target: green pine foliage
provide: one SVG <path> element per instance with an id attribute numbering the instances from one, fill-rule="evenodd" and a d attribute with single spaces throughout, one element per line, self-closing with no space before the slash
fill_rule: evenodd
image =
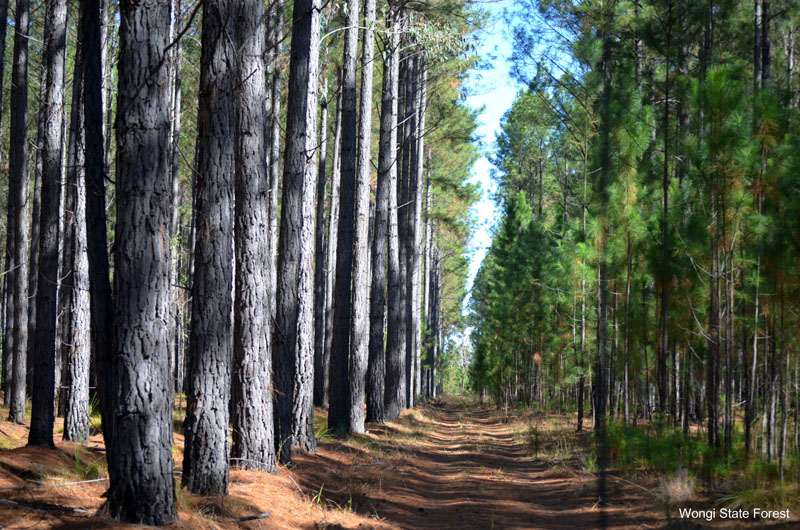
<path id="1" fill-rule="evenodd" d="M 711 5 L 681 0 L 625 1 L 522 0 L 511 18 L 515 45 L 512 74 L 524 86 L 503 120 L 494 150 L 498 204 L 504 214 L 495 227 L 493 243 L 475 279 L 469 304 L 472 352 L 470 382 L 473 390 L 502 404 L 530 406 L 546 412 L 576 412 L 584 400 L 583 414 L 590 418 L 602 398 L 613 421 L 608 431 L 612 460 L 622 467 L 643 465 L 669 473 L 683 467 L 708 478 L 722 475 L 704 469 L 713 462 L 743 472 L 755 461 L 776 465 L 775 480 L 797 480 L 800 391 L 798 252 L 800 248 L 800 159 L 796 129 L 800 95 L 795 62 L 800 9 L 790 1 L 750 2 L 731 0 Z M 599 370 L 606 374 L 606 393 L 597 387 Z M 634 426 L 644 424 L 656 429 L 648 434 Z M 605 297 L 599 296 L 604 271 Z M 602 339 L 606 355 L 598 358 Z"/>

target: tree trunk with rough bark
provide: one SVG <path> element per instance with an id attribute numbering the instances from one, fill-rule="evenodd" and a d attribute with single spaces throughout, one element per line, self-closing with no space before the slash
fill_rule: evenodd
<path id="1" fill-rule="evenodd" d="M 268 111 L 269 179 L 270 194 L 269 211 L 269 238 L 270 265 L 268 274 L 269 282 L 268 290 L 272 293 L 269 307 L 270 315 L 270 322 L 274 322 L 276 309 L 277 275 L 278 244 L 279 240 L 278 199 L 281 170 L 281 118 L 280 114 L 282 85 L 283 45 L 283 13 L 284 5 L 282 0 L 274 0 L 269 4 L 268 17 L 271 21 L 268 29 L 266 58 L 270 81 L 270 91 Z"/>
<path id="2" fill-rule="evenodd" d="M 407 51 L 401 54 L 399 78 L 398 106 L 399 120 L 398 154 L 399 153 L 397 190 L 399 269 L 401 315 L 399 324 L 403 338 L 404 409 L 413 407 L 413 385 L 410 328 L 408 324 L 410 307 L 409 292 L 408 258 L 409 172 L 411 162 L 412 134 L 415 124 L 413 93 L 411 82 L 413 74 L 413 55 Z M 407 38 L 401 38 L 401 48 L 408 48 Z M 402 17 L 404 24 L 408 24 L 408 15 L 403 12 Z"/>
<path id="3" fill-rule="evenodd" d="M 358 50 L 359 0 L 349 0 L 347 6 L 347 17 L 343 53 L 342 96 L 340 209 L 339 213 L 333 311 L 334 320 L 330 366 L 329 408 L 328 427 L 332 430 L 343 433 L 349 432 L 349 414 L 350 392 L 348 367 L 349 363 L 352 308 L 352 277 L 356 190 L 358 124 L 357 105 L 357 68 Z"/>
<path id="4" fill-rule="evenodd" d="M 28 70 L 28 42 L 30 26 L 30 8 L 28 0 L 18 0 L 16 5 L 14 49 L 10 103 L 9 195 L 9 202 L 14 212 L 14 240 L 13 259 L 9 269 L 14 269 L 13 286 L 13 349 L 10 353 L 13 358 L 13 367 L 9 408 L 9 420 L 21 424 L 25 416 L 26 393 L 28 326 L 27 321 L 28 293 L 28 218 L 27 197 L 28 179 L 27 156 L 28 94 L 27 74 Z"/>
<path id="5" fill-rule="evenodd" d="M 90 332 L 89 289 L 87 245 L 85 218 L 85 184 L 81 177 L 74 182 L 74 189 L 66 191 L 74 195 L 75 208 L 72 216 L 75 220 L 73 227 L 74 251 L 72 255 L 72 281 L 68 287 L 72 290 L 70 322 L 66 354 L 66 406 L 63 439 L 85 443 L 89 436 L 89 414 Z"/>
<path id="6" fill-rule="evenodd" d="M 187 415 L 184 427 L 186 437 L 185 444 L 182 482 L 194 493 L 205 495 L 219 495 L 227 493 L 228 477 L 228 436 L 232 346 L 232 327 L 233 233 L 234 139 L 236 128 L 234 93 L 236 86 L 236 15 L 233 3 L 228 0 L 209 0 L 204 3 L 198 119 L 198 152 L 195 219 L 196 233 L 194 254 L 195 266 L 192 288 L 192 315 L 190 335 L 187 405 Z"/>
<path id="7" fill-rule="evenodd" d="M 396 145 L 392 146 L 392 140 L 396 141 L 396 90 L 393 94 L 393 66 L 394 54 L 388 48 L 384 53 L 383 82 L 381 99 L 378 172 L 374 229 L 374 236 L 372 242 L 372 277 L 370 301 L 370 331 L 369 354 L 366 385 L 366 421 L 381 423 L 385 422 L 384 405 L 384 394 L 386 367 L 386 352 L 384 342 L 387 266 L 387 245 L 389 214 L 389 188 L 391 183 Z"/>
<path id="8" fill-rule="evenodd" d="M 9 316 L 9 306 L 13 305 L 10 286 L 12 282 L 8 275 L 13 274 L 10 270 L 11 256 L 13 252 L 13 220 L 14 214 L 10 207 L 11 203 L 7 200 L 6 248 L 5 248 L 3 288 L 3 311 L 0 316 L 3 320 L 3 341 L 2 345 L 4 353 L 12 351 L 11 331 L 13 327 L 13 323 Z M 8 406 L 10 395 L 9 382 L 11 365 L 9 361 L 11 356 L 4 354 L 2 358 L 2 374 L 0 378 L 0 384 L 4 395 L 3 406 Z M 5 57 L 5 44 L 7 28 L 8 10 L 8 0 L 0 0 L 0 57 Z M 5 62 L 0 60 L 0 94 L 4 93 L 3 86 Z M 2 123 L 2 109 L 0 109 L 0 126 Z"/>
<path id="9" fill-rule="evenodd" d="M 325 217 L 325 201 L 328 132 L 328 84 L 325 76 L 320 93 L 322 99 L 320 103 L 321 111 L 319 140 L 320 148 L 316 189 L 316 207 L 314 281 L 314 322 L 315 332 L 314 355 L 314 406 L 322 406 L 325 400 L 326 385 L 325 380 L 325 363 L 326 285 L 325 236 L 326 232 Z"/>
<path id="10" fill-rule="evenodd" d="M 112 344 L 114 311 L 110 281 L 106 215 L 104 146 L 103 133 L 102 73 L 101 4 L 98 0 L 83 0 L 81 4 L 81 18 L 86 20 L 83 25 L 82 48 L 83 55 L 82 62 L 84 102 L 82 121 L 86 137 L 85 166 L 85 180 L 87 249 L 90 290 L 91 338 L 91 355 L 95 368 L 99 390 L 104 438 L 106 446 L 110 446 L 114 435 L 112 418 L 113 398 L 113 383 L 111 379 Z"/>
<path id="11" fill-rule="evenodd" d="M 404 198 L 402 202 L 404 206 L 405 232 L 405 289 L 406 351 L 407 405 L 410 409 L 416 404 L 416 349 L 415 340 L 416 336 L 414 323 L 416 307 L 415 303 L 414 268 L 415 244 L 417 228 L 416 223 L 416 186 L 417 168 L 420 155 L 418 151 L 419 115 L 419 55 L 408 59 L 406 103 L 407 114 L 412 118 L 406 124 L 404 149 L 408 151 L 403 163 L 403 188 Z"/>
<path id="12" fill-rule="evenodd" d="M 355 191 L 355 220 L 352 265 L 352 308 L 350 342 L 349 377 L 349 416 L 348 431 L 360 433 L 365 431 L 365 383 L 368 360 L 369 332 L 369 289 L 370 285 L 369 270 L 370 251 L 369 238 L 372 112 L 374 49 L 375 0 L 366 0 L 365 4 L 363 48 L 362 53 L 362 79 L 360 103 L 360 121 L 358 139 L 358 172 Z"/>
<path id="13" fill-rule="evenodd" d="M 61 204 L 61 178 L 63 162 L 64 126 L 65 119 L 64 104 L 67 17 L 67 0 L 47 0 L 46 9 L 43 67 L 45 71 L 45 82 L 40 110 L 41 121 L 45 127 L 42 137 L 41 153 L 42 163 L 42 206 L 39 220 L 40 234 L 38 282 L 36 298 L 38 321 L 36 328 L 34 343 L 33 385 L 31 427 L 28 440 L 29 445 L 55 447 L 53 439 L 54 407 L 56 380 L 56 340 L 57 290 L 59 271 L 59 216 Z"/>
<path id="14" fill-rule="evenodd" d="M 385 420 L 392 421 L 398 417 L 405 405 L 405 333 L 402 326 L 403 316 L 401 293 L 400 263 L 398 234 L 397 137 L 399 76 L 399 39 L 397 31 L 399 27 L 399 14 L 394 7 L 387 16 L 387 26 L 391 27 L 390 49 L 386 51 L 388 64 L 384 71 L 384 77 L 389 77 L 384 82 L 388 93 L 383 95 L 382 104 L 387 106 L 385 115 L 382 107 L 381 129 L 389 136 L 382 141 L 379 157 L 379 173 L 385 174 L 388 181 L 387 211 L 388 215 L 388 231 L 387 331 L 387 338 L 385 358 L 386 368 L 385 380 L 384 411 Z"/>
<path id="15" fill-rule="evenodd" d="M 172 440 L 172 390 L 168 362 L 169 269 L 170 257 L 168 234 L 171 212 L 171 189 L 169 175 L 169 93 L 167 52 L 170 11 L 168 3 L 136 4 L 125 1 L 120 4 L 120 36 L 118 106 L 116 121 L 117 151 L 117 218 L 115 240 L 115 300 L 110 393 L 112 397 L 109 430 L 113 433 L 107 446 L 110 486 L 106 496 L 110 516 L 121 521 L 158 526 L 177 520 L 175 482 L 173 476 Z M 86 107 L 98 103 L 87 98 Z M 97 81 L 86 76 L 87 85 Z M 91 134 L 87 129 L 87 142 L 91 142 Z"/>
<path id="16" fill-rule="evenodd" d="M 328 224 L 328 234 L 326 242 L 326 280 L 325 309 L 326 313 L 325 332 L 325 340 L 322 364 L 323 373 L 319 375 L 322 380 L 322 401 L 321 406 L 327 408 L 329 400 L 329 376 L 330 358 L 332 346 L 333 326 L 333 298 L 335 278 L 335 265 L 336 261 L 339 209 L 339 193 L 341 172 L 340 167 L 341 113 L 341 96 L 342 92 L 339 85 L 336 111 L 331 183 L 331 194 Z"/>
<path id="17" fill-rule="evenodd" d="M 422 338 L 421 315 L 421 257 L 423 230 L 422 217 L 424 178 L 425 147 L 424 140 L 425 131 L 426 93 L 427 73 L 424 57 L 419 57 L 418 62 L 417 100 L 416 147 L 416 167 L 412 168 L 414 186 L 410 186 L 410 197 L 413 207 L 409 214 L 409 238 L 411 245 L 409 258 L 410 268 L 410 278 L 411 322 L 413 342 L 412 349 L 414 372 L 413 380 L 414 384 L 413 393 L 415 397 L 421 395 L 421 356 Z"/>
<path id="18" fill-rule="evenodd" d="M 170 369 L 173 379 L 173 389 L 181 392 L 178 366 L 182 364 L 182 343 L 179 331 L 181 326 L 181 310 L 180 312 L 182 290 L 179 284 L 181 255 L 176 240 L 180 234 L 180 211 L 181 199 L 179 173 L 180 159 L 181 97 L 182 80 L 181 59 L 181 43 L 179 39 L 173 46 L 170 55 L 170 76 L 171 80 L 170 93 L 171 100 L 170 107 L 170 171 L 172 190 L 172 213 L 170 233 L 173 249 L 170 270 L 170 294 L 171 298 L 170 313 L 170 338 L 169 346 Z M 172 15 L 171 19 L 170 42 L 174 40 L 181 23 L 181 0 L 171 0 Z"/>
<path id="19" fill-rule="evenodd" d="M 292 446 L 313 452 L 316 446 L 313 417 L 313 314 L 314 183 L 316 175 L 315 152 L 316 148 L 317 96 L 320 29 L 320 0 L 296 0 L 293 9 L 285 148 L 277 281 L 276 313 L 273 337 L 274 380 L 277 394 L 275 416 L 275 441 L 281 463 L 289 462 Z"/>
<path id="20" fill-rule="evenodd" d="M 103 150 L 103 43 L 101 37 L 101 2 L 97 0 L 83 0 L 80 5 L 81 9 L 80 16 L 85 21 L 83 25 L 81 69 L 83 73 L 83 114 L 81 118 L 86 138 L 86 149 L 84 165 L 86 204 L 86 246 L 89 263 L 89 282 L 91 289 L 89 293 L 91 320 L 91 356 L 97 377 L 105 442 L 109 446 L 114 435 L 112 418 L 113 392 L 111 377 L 111 343 L 113 336 L 114 308 L 112 302 L 106 218 L 105 165 Z"/>
<path id="21" fill-rule="evenodd" d="M 61 345 L 60 350 L 66 369 L 62 377 L 65 389 L 63 394 L 64 422 L 63 439 L 85 443 L 89 436 L 89 411 L 90 329 L 88 267 L 86 219 L 85 177 L 83 173 L 85 148 L 85 134 L 82 121 L 83 111 L 83 43 L 79 38 L 76 44 L 68 147 L 64 212 L 65 216 L 62 252 L 62 281 L 59 293 Z M 78 35 L 84 35 L 85 18 L 81 17 L 78 23 Z"/>
<path id="22" fill-rule="evenodd" d="M 238 52 L 235 153 L 235 250 L 236 256 L 234 322 L 233 440 L 231 458 L 233 465 L 240 468 L 274 472 L 276 467 L 274 445 L 269 312 L 263 309 L 268 306 L 272 297 L 264 267 L 270 265 L 269 246 L 269 185 L 267 157 L 268 148 L 266 131 L 269 125 L 265 103 L 267 99 L 265 52 L 264 5 L 263 0 L 248 0 L 243 2 L 237 14 L 236 48 Z"/>
<path id="23" fill-rule="evenodd" d="M 15 204 L 13 200 L 7 200 L 6 244 L 4 260 L 3 293 L 4 310 L 3 315 L 3 341 L 2 374 L 3 406 L 9 407 L 13 375 L 13 358 L 14 298 L 14 277 L 15 273 L 13 265 L 14 260 L 15 218 Z M 11 198 L 11 186 L 9 182 L 9 199 Z"/>
<path id="24" fill-rule="evenodd" d="M 34 350 L 35 345 L 37 314 L 37 288 L 39 276 L 40 237 L 41 227 L 40 221 L 41 213 L 42 187 L 42 149 L 46 127 L 44 123 L 45 113 L 41 112 L 42 102 L 40 102 L 37 120 L 37 129 L 34 152 L 33 181 L 30 199 L 30 222 L 28 268 L 28 301 L 27 312 L 28 334 L 26 350 L 26 363 L 27 367 L 26 382 L 26 389 L 29 396 L 33 394 Z M 39 76 L 39 85 L 43 93 L 46 81 L 46 68 L 42 67 Z"/>
<path id="25" fill-rule="evenodd" d="M 607 248 L 610 228 L 604 226 L 599 236 L 598 288 L 597 315 L 597 331 L 596 335 L 597 355 L 594 377 L 594 385 L 596 389 L 596 399 L 593 406 L 597 435 L 599 440 L 598 455 L 598 466 L 600 470 L 599 489 L 599 501 L 601 506 L 606 506 L 606 470 L 609 463 L 608 448 L 606 438 L 606 407 L 608 391 L 609 358 L 608 351 L 608 264 Z M 596 184 L 596 190 L 599 196 L 599 211 L 605 212 L 608 204 L 611 173 L 611 134 L 612 104 L 613 100 L 611 75 L 612 63 L 611 35 L 604 29 L 602 56 L 600 67 L 603 77 L 601 102 L 600 145 L 599 157 L 600 161 L 599 178 Z"/>

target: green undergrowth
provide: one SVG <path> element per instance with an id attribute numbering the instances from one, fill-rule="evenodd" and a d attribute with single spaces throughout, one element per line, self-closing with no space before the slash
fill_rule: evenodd
<path id="1" fill-rule="evenodd" d="M 75 474 L 83 480 L 91 480 L 105 476 L 107 473 L 107 464 L 105 458 L 93 458 L 82 449 L 78 448 L 73 454 L 73 470 Z"/>
<path id="2" fill-rule="evenodd" d="M 699 484 L 710 495 L 715 498 L 720 507 L 751 509 L 757 507 L 764 509 L 791 509 L 795 514 L 800 507 L 800 489 L 796 481 L 800 473 L 800 462 L 795 454 L 787 455 L 784 470 L 785 481 L 781 482 L 779 463 L 762 460 L 758 452 L 754 452 L 748 461 L 744 455 L 744 436 L 740 429 L 734 432 L 731 450 L 726 454 L 722 448 L 709 446 L 704 433 L 692 433 L 685 435 L 679 428 L 675 428 L 662 421 L 657 420 L 649 424 L 634 426 L 615 421 L 609 422 L 607 438 L 611 467 L 629 477 L 643 474 L 657 477 L 663 489 L 666 483 L 666 490 L 683 489 L 695 490 L 695 484 Z M 688 494 L 684 491 L 679 496 L 692 497 L 695 491 Z"/>

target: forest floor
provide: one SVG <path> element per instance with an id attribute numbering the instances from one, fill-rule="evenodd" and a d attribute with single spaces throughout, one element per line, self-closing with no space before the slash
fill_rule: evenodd
<path id="1" fill-rule="evenodd" d="M 355 529 L 524 529 L 663 528 L 686 529 L 751 527 L 800 528 L 796 513 L 792 521 L 779 523 L 679 520 L 674 507 L 670 524 L 663 499 L 664 478 L 645 473 L 632 477 L 609 473 L 609 505 L 604 511 L 597 506 L 597 482 L 588 435 L 574 433 L 574 418 L 520 411 L 506 416 L 490 406 L 466 399 L 447 398 L 404 412 L 397 422 L 369 426 L 369 433 L 338 440 L 326 434 L 324 411 L 317 411 L 318 451 L 314 454 L 295 453 L 293 463 L 272 475 L 232 469 L 229 497 L 200 497 L 178 490 L 180 521 L 170 528 L 205 529 L 260 528 L 324 530 Z M 138 527 L 119 525 L 98 514 L 107 485 L 102 436 L 94 435 L 87 446 L 58 441 L 56 451 L 25 447 L 27 427 L 0 421 L 0 528 L 114 529 Z M 711 492 L 692 491 L 683 505 L 703 509 L 716 508 Z M 174 453 L 178 470 L 181 464 L 183 438 L 176 432 Z M 266 513 L 270 515 L 245 522 L 239 518 Z"/>

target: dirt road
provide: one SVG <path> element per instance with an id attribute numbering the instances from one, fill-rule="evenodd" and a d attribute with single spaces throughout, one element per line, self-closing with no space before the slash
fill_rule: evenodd
<path id="1" fill-rule="evenodd" d="M 602 511 L 597 507 L 597 490 L 594 476 L 581 470 L 581 464 L 576 459 L 555 461 L 534 457 L 529 436 L 519 419 L 505 418 L 488 406 L 457 400 L 449 400 L 405 413 L 397 423 L 374 428 L 369 435 L 357 438 L 356 443 L 322 442 L 317 455 L 299 457 L 295 475 L 309 491 L 322 492 L 321 498 L 361 513 L 370 513 L 377 519 L 397 528 L 420 529 L 472 528 L 477 529 L 557 529 L 600 528 Z M 607 528 L 643 528 L 660 526 L 658 511 L 633 489 L 611 485 L 612 504 L 607 510 Z"/>

